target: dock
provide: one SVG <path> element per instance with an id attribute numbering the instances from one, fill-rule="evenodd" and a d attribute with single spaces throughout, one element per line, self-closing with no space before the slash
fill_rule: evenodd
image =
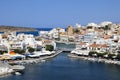
<path id="1" fill-rule="evenodd" d="M 25 69 L 25 67 L 21 65 L 14 65 L 10 67 L 12 68 L 10 69 L 13 69 L 15 71 L 20 71 Z"/>

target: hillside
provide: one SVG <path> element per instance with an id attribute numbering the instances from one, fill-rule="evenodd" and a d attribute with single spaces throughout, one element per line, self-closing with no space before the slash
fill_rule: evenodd
<path id="1" fill-rule="evenodd" d="M 35 31 L 37 30 L 33 28 L 23 27 L 10 26 L 0 26 L 0 32 L 13 31 L 21 32 L 24 31 Z"/>

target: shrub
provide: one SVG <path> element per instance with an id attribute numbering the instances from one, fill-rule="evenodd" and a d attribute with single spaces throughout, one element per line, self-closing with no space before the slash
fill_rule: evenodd
<path id="1" fill-rule="evenodd" d="M 120 60 L 120 54 L 117 54 L 117 55 L 116 59 Z"/>
<path id="2" fill-rule="evenodd" d="M 55 48 L 51 45 L 46 45 L 46 50 L 51 51 L 55 50 L 53 49 Z"/>
<path id="3" fill-rule="evenodd" d="M 31 53 L 35 51 L 35 49 L 31 47 L 28 47 L 28 51 Z"/>
<path id="4" fill-rule="evenodd" d="M 21 54 L 25 53 L 25 50 L 17 49 L 15 49 L 14 52 L 17 53 Z"/>
<path id="5" fill-rule="evenodd" d="M 76 28 L 72 30 L 74 31 L 72 32 L 76 33 L 80 33 L 80 30 Z"/>
<path id="6" fill-rule="evenodd" d="M 89 56 L 94 56 L 92 55 L 97 54 L 97 52 L 95 51 L 90 51 L 89 54 Z"/>
<path id="7" fill-rule="evenodd" d="M 102 53 L 97 53 L 97 57 L 103 57 L 105 55 Z"/>
<path id="8" fill-rule="evenodd" d="M 97 53 L 97 57 L 105 57 L 103 56 L 109 53 L 106 52 L 102 53 Z"/>
<path id="9" fill-rule="evenodd" d="M 0 54 L 3 54 L 4 52 L 5 51 L 1 51 L 0 49 Z"/>
<path id="10" fill-rule="evenodd" d="M 108 54 L 108 58 L 113 59 L 113 56 L 115 56 L 115 54 Z"/>

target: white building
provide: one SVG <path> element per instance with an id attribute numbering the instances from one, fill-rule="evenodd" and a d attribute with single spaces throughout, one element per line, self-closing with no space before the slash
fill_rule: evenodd
<path id="1" fill-rule="evenodd" d="M 65 29 L 61 28 L 55 28 L 50 31 L 49 32 L 49 36 L 52 38 L 59 38 L 59 34 L 62 33 L 66 32 L 65 31 Z"/>
<path id="2" fill-rule="evenodd" d="M 36 48 L 36 43 L 35 38 L 28 37 L 27 39 L 26 37 L 24 41 L 28 48 L 29 47 Z"/>
<path id="3" fill-rule="evenodd" d="M 87 27 L 88 26 L 97 27 L 99 26 L 95 23 L 88 23 Z"/>
<path id="4" fill-rule="evenodd" d="M 39 35 L 40 37 L 44 37 L 48 36 L 49 31 L 39 31 Z"/>
<path id="5" fill-rule="evenodd" d="M 10 44 L 10 49 L 21 49 L 21 50 L 26 48 L 26 46 L 24 42 L 25 41 L 19 40 L 13 40 Z"/>
<path id="6" fill-rule="evenodd" d="M 76 23 L 75 26 L 77 28 L 81 28 L 81 25 L 78 23 Z"/>
<path id="7" fill-rule="evenodd" d="M 34 35 L 30 34 L 26 34 L 22 33 L 17 35 L 17 39 L 22 40 L 26 39 L 27 38 L 34 38 Z"/>
<path id="8" fill-rule="evenodd" d="M 105 22 L 101 22 L 100 26 L 102 27 L 106 27 L 104 26 L 108 25 L 113 23 L 109 21 L 103 21 Z"/>
<path id="9" fill-rule="evenodd" d="M 69 37 L 67 36 L 69 35 L 60 35 L 60 41 L 63 42 L 68 42 Z"/>
<path id="10" fill-rule="evenodd" d="M 8 42 L 7 39 L 0 39 L 0 44 L 6 46 L 8 46 Z"/>
<path id="11" fill-rule="evenodd" d="M 18 42 L 16 43 L 23 44 L 24 44 L 23 46 L 23 48 L 25 44 L 26 46 L 29 47 L 36 48 L 36 41 L 34 37 L 34 35 L 30 34 L 25 34 L 21 33 L 23 34 L 19 34 L 18 33 L 17 38 L 23 42 L 21 43 L 22 42 Z"/>

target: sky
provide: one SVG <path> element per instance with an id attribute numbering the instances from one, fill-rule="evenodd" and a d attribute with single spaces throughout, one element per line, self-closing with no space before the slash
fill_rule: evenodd
<path id="1" fill-rule="evenodd" d="M 40 28 L 47 27 L 66 27 L 69 25 L 73 25 L 73 26 L 77 23 L 81 24 L 82 25 L 86 25 L 91 22 L 99 23 L 103 21 L 111 21 L 115 23 L 119 23 L 120 21 L 120 0 L 0 0 L 0 25 L 20 26 L 27 27 L 36 27 Z"/>

